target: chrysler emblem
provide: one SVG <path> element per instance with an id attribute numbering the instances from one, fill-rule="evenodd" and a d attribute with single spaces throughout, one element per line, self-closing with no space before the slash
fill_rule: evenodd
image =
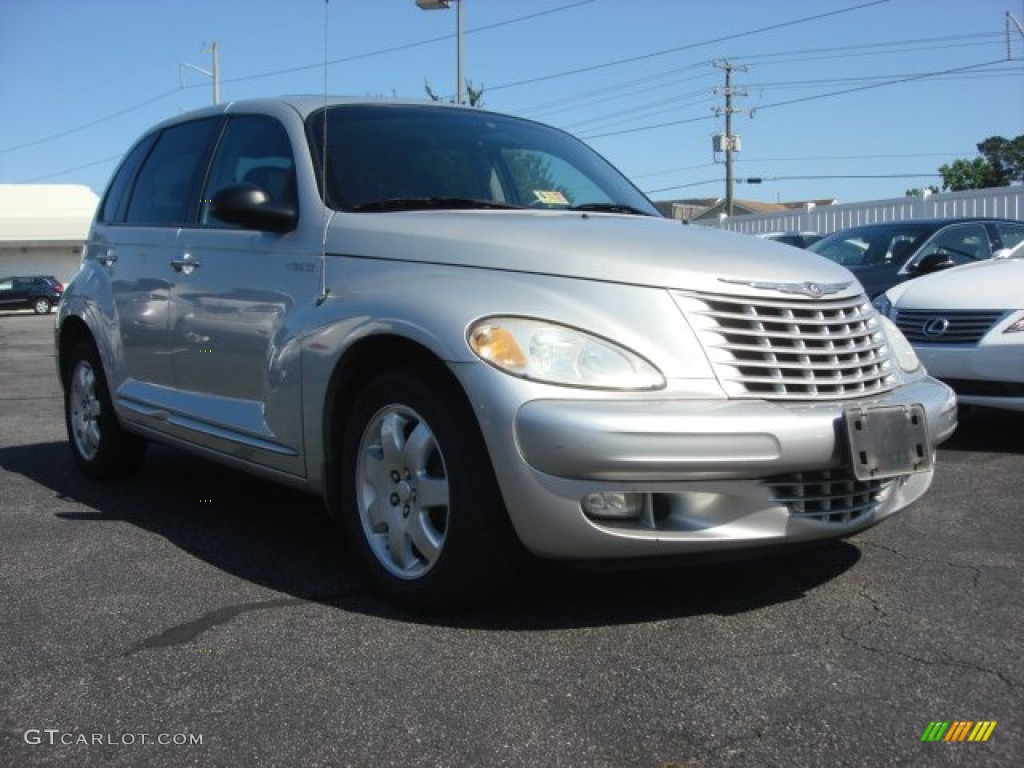
<path id="1" fill-rule="evenodd" d="M 938 337 L 943 335 L 948 329 L 950 324 L 947 318 L 941 317 L 932 317 L 925 322 L 922 328 L 923 334 L 928 337 Z"/>
<path id="2" fill-rule="evenodd" d="M 778 291 L 784 293 L 805 295 L 811 298 L 817 298 L 842 291 L 852 284 L 848 282 L 823 284 L 814 282 L 793 283 L 773 282 L 750 280 L 719 278 L 720 281 L 729 283 L 749 286 L 757 289 Z"/>

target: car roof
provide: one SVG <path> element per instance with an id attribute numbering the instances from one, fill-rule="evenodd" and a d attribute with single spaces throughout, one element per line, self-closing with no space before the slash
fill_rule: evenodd
<path id="1" fill-rule="evenodd" d="M 387 108 L 408 107 L 442 110 L 468 110 L 474 113 L 497 114 L 480 108 L 422 99 L 392 99 L 327 96 L 322 95 L 291 95 L 230 101 L 185 112 L 153 125 L 147 130 L 147 134 L 169 126 L 199 118 L 237 113 L 250 113 L 279 114 L 284 110 L 295 111 L 303 121 L 312 113 L 327 106 L 355 106 Z M 528 118 L 516 118 L 529 123 Z M 516 117 L 509 115 L 502 115 L 506 117 Z"/>
<path id="2" fill-rule="evenodd" d="M 997 217 L 989 217 L 965 216 L 958 217 L 912 218 L 908 219 L 894 220 L 857 225 L 837 230 L 837 232 L 859 231 L 909 226 L 922 229 L 931 227 L 937 229 L 948 225 L 962 223 L 992 222 L 1013 223 L 1019 224 L 1023 222 L 1013 219 Z"/>

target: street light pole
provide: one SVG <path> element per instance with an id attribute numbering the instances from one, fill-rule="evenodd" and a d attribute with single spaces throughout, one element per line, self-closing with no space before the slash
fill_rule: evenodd
<path id="1" fill-rule="evenodd" d="M 463 53 L 462 32 L 462 0 L 416 0 L 417 6 L 424 10 L 438 10 L 449 9 L 454 1 L 456 12 L 456 47 L 457 51 L 456 74 L 457 79 L 456 96 L 456 103 L 460 104 L 464 103 Z"/>

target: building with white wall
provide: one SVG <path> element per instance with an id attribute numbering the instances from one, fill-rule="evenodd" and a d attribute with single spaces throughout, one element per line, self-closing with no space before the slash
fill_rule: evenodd
<path id="1" fill-rule="evenodd" d="M 24 275 L 53 275 L 65 283 L 78 271 L 82 247 L 99 200 L 97 195 L 88 187 L 81 185 L 56 185 L 0 184 L 0 277 Z"/>

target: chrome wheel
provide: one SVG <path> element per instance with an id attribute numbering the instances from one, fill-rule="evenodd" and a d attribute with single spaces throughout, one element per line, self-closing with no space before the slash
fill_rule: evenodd
<path id="1" fill-rule="evenodd" d="M 38 298 L 33 304 L 33 311 L 37 314 L 48 314 L 51 310 L 51 304 L 46 298 Z"/>
<path id="2" fill-rule="evenodd" d="M 419 579 L 432 568 L 440 556 L 447 538 L 450 503 L 450 487 L 444 459 L 438 440 L 428 424 L 416 411 L 404 405 L 394 404 L 382 407 L 367 424 L 359 444 L 355 486 L 356 506 L 367 544 L 379 564 L 391 574 L 403 580 Z"/>
<path id="3" fill-rule="evenodd" d="M 69 417 L 72 438 L 79 453 L 87 462 L 95 459 L 99 452 L 102 435 L 100 424 L 101 408 L 97 390 L 97 378 L 91 364 L 85 360 L 79 360 L 72 372 L 68 400 Z"/>

